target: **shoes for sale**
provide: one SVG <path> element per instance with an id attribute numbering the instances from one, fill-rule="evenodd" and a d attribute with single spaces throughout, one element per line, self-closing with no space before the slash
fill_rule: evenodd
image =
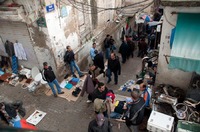
<path id="1" fill-rule="evenodd" d="M 67 79 L 69 75 L 70 74 L 66 74 L 64 77 L 64 79 Z"/>
<path id="2" fill-rule="evenodd" d="M 76 87 L 76 88 L 72 93 L 73 96 L 78 97 L 78 96 L 81 91 L 82 90 L 78 87 Z"/>

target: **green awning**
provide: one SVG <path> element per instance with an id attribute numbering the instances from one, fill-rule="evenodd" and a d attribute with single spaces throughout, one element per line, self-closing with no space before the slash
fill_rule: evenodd
<path id="1" fill-rule="evenodd" d="M 173 45 L 172 47 L 170 60 L 169 67 L 171 69 L 178 69 L 189 72 L 195 72 L 200 73 L 200 14 L 188 13 L 181 13 L 179 14 L 178 15 L 178 19 L 176 27 L 176 31 L 175 33 Z"/>

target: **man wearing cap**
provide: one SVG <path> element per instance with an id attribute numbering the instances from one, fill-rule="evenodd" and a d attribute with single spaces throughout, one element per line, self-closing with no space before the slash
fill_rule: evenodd
<path id="1" fill-rule="evenodd" d="M 88 128 L 88 132 L 112 132 L 112 128 L 110 124 L 110 120 L 109 122 L 108 119 L 104 117 L 105 116 L 101 113 L 100 113 L 96 115 L 94 120 L 92 120 L 89 124 Z"/>
<path id="2" fill-rule="evenodd" d="M 62 92 L 61 89 L 61 88 L 58 82 L 51 66 L 50 65 L 49 67 L 47 62 L 44 62 L 43 65 L 44 67 L 42 72 L 42 76 L 44 80 L 48 82 L 48 84 L 50 87 L 54 95 L 54 97 L 57 97 L 56 90 L 55 92 L 54 85 L 55 85 L 57 89 L 59 95 L 60 94 L 64 94 L 63 90 Z"/>

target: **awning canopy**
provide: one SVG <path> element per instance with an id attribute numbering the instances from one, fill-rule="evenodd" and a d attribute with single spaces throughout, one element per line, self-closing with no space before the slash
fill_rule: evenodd
<path id="1" fill-rule="evenodd" d="M 178 19 L 176 27 L 176 31 L 175 33 L 174 40 L 172 48 L 171 53 L 169 68 L 172 69 L 179 69 L 185 71 L 191 72 L 195 72 L 200 73 L 200 24 L 200 14 L 188 13 L 181 13 L 179 14 L 178 15 Z"/>

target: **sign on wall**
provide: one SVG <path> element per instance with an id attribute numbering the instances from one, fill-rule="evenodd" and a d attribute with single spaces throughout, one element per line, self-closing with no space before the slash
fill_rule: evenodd
<path id="1" fill-rule="evenodd" d="M 68 11 L 66 7 L 64 5 L 61 9 L 61 17 L 65 17 L 68 16 Z"/>
<path id="2" fill-rule="evenodd" d="M 46 21 L 44 17 L 40 17 L 37 21 L 37 25 L 40 27 L 48 27 L 46 25 Z"/>
<path id="3" fill-rule="evenodd" d="M 47 13 L 48 12 L 50 12 L 55 10 L 54 4 L 53 4 L 46 6 Z"/>

